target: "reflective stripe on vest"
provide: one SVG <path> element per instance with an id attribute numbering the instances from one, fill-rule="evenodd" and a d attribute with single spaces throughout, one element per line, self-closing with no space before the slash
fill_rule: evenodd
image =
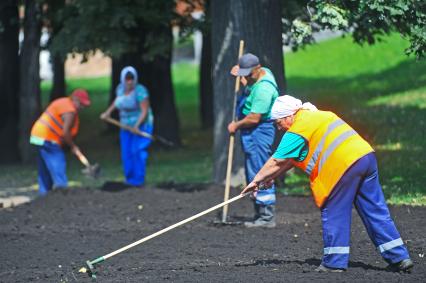
<path id="1" fill-rule="evenodd" d="M 48 122 L 41 118 L 42 119 L 37 120 L 41 123 L 47 127 L 55 134 L 59 137 L 61 137 L 61 136 Z"/>
<path id="2" fill-rule="evenodd" d="M 333 141 L 324 153 L 321 158 L 319 162 L 318 171 L 318 173 L 320 173 L 323 166 L 323 165 L 328 158 L 340 144 L 341 144 L 351 136 L 357 134 L 356 131 L 352 130 L 350 130 L 343 133 Z"/>
<path id="3" fill-rule="evenodd" d="M 61 129 L 63 130 L 63 126 L 50 112 L 46 110 L 44 113 L 48 115 L 53 122 Z"/>
<path id="4" fill-rule="evenodd" d="M 306 159 L 300 162 L 292 159 L 293 164 L 307 173 L 310 179 L 312 192 L 316 203 L 318 207 L 322 207 L 334 187 L 350 166 L 359 159 L 369 153 L 374 151 L 368 143 L 354 130 L 334 113 L 326 111 L 318 111 L 300 110 L 296 115 L 293 125 L 287 131 L 302 136 L 306 141 L 308 148 L 308 153 Z"/>
<path id="5" fill-rule="evenodd" d="M 330 133 L 332 131 L 337 127 L 345 123 L 343 120 L 339 119 L 329 125 L 325 134 L 322 138 L 320 142 L 315 149 L 314 153 L 309 161 L 306 169 L 305 172 L 309 175 L 311 174 L 312 170 L 318 159 L 319 155 L 322 150 L 324 145 L 325 139 Z"/>

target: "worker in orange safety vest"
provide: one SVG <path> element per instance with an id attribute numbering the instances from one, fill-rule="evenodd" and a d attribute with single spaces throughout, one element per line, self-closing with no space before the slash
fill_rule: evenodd
<path id="1" fill-rule="evenodd" d="M 273 180 L 294 166 L 300 168 L 309 176 L 312 192 L 316 205 L 321 209 L 324 249 L 324 253 L 321 265 L 315 270 L 321 272 L 340 272 L 347 269 L 349 260 L 350 231 L 352 210 L 352 204 L 356 208 L 362 220 L 371 239 L 383 258 L 389 263 L 389 269 L 397 271 L 406 271 L 412 268 L 413 264 L 406 247 L 390 215 L 379 181 L 377 163 L 373 148 L 353 129 L 345 122 L 332 112 L 326 111 L 319 111 L 316 107 L 309 103 L 302 104 L 300 100 L 288 95 L 277 97 L 271 111 L 271 117 L 279 130 L 287 130 L 282 139 L 276 151 L 257 174 L 251 183 L 244 189 L 242 193 L 259 190 L 263 187 L 269 187 Z"/>
<path id="2" fill-rule="evenodd" d="M 65 189 L 68 185 L 66 173 L 66 161 L 62 146 L 67 145 L 71 148 L 71 152 L 77 155 L 81 155 L 80 148 L 72 141 L 79 131 L 79 121 L 78 112 L 82 109 L 90 105 L 90 99 L 86 90 L 82 89 L 77 89 L 68 97 L 59 98 L 50 103 L 46 110 L 45 110 L 34 124 L 31 131 L 30 143 L 36 146 L 38 150 L 38 172 L 39 194 L 44 196 L 49 191 L 53 189 Z"/>

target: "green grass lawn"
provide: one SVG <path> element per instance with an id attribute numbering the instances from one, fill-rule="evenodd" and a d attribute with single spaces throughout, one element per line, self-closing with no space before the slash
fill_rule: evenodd
<path id="1" fill-rule="evenodd" d="M 373 46 L 364 46 L 354 45 L 351 38 L 337 39 L 312 46 L 296 53 L 287 54 L 285 59 L 288 93 L 308 100 L 324 109 L 334 111 L 354 126 L 356 130 L 370 142 L 377 151 L 381 179 L 386 197 L 393 203 L 426 204 L 425 172 L 426 164 L 424 157 L 426 153 L 426 61 L 416 62 L 414 58 L 405 56 L 403 51 L 409 44 L 397 35 L 392 35 L 380 43 Z M 305 184 L 305 178 L 296 175 L 289 178 L 288 182 L 293 184 L 300 192 L 301 183 Z"/>
<path id="2" fill-rule="evenodd" d="M 374 146 L 377 152 L 382 183 L 386 197 L 392 203 L 426 204 L 425 172 L 426 140 L 426 61 L 417 62 L 403 53 L 408 44 L 396 34 L 373 46 L 360 46 L 353 43 L 351 38 L 338 38 L 308 47 L 295 53 L 285 54 L 285 63 L 288 93 L 310 101 L 322 109 L 334 111 L 347 121 Z M 211 154 L 212 136 L 210 131 L 201 130 L 198 118 L 198 66 L 181 63 L 173 66 L 173 77 L 180 120 L 183 143 L 184 147 L 175 150 L 152 149 L 149 160 L 147 181 L 150 185 L 165 182 L 209 182 L 212 174 L 212 159 Z M 84 178 L 80 173 L 81 166 L 75 158 L 68 154 L 70 184 L 79 185 L 98 186 L 107 180 L 123 181 L 119 151 L 118 133 L 106 131 L 106 125 L 98 119 L 99 114 L 106 108 L 110 83 L 109 78 L 68 80 L 69 89 L 83 87 L 89 89 L 94 105 L 81 113 L 81 131 L 77 140 L 83 151 L 87 153 L 89 159 L 101 163 L 103 170 L 103 178 L 95 181 Z M 12 166 L 1 167 L 0 181 L 4 187 L 35 186 L 36 180 L 35 166 Z M 309 194 L 307 178 L 297 171 L 290 174 L 283 189 L 284 193 L 294 193 Z M 50 87 L 49 83 L 42 83 L 44 102 Z"/>

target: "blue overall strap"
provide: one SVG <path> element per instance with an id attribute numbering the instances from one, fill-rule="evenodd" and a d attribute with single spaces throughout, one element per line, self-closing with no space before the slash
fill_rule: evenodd
<path id="1" fill-rule="evenodd" d="M 243 109 L 246 101 L 249 94 L 249 92 L 247 88 L 244 88 L 244 89 L 241 94 L 237 97 L 236 110 L 236 112 L 235 112 L 238 119 L 239 120 L 243 119 L 245 116 L 242 112 Z"/>

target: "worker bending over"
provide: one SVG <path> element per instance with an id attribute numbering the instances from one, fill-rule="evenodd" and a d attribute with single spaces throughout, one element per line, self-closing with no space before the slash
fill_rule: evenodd
<path id="1" fill-rule="evenodd" d="M 276 99 L 271 111 L 271 118 L 275 120 L 278 130 L 287 130 L 276 151 L 257 174 L 249 185 L 241 193 L 255 191 L 264 186 L 269 187 L 274 178 L 282 174 L 294 166 L 300 168 L 310 176 L 311 188 L 315 202 L 321 210 L 323 231 L 324 253 L 321 265 L 315 270 L 321 272 L 340 272 L 348 268 L 352 204 L 360 216 L 373 243 L 391 269 L 398 271 L 406 271 L 413 267 L 409 254 L 391 217 L 380 184 L 376 159 L 373 148 L 353 129 L 335 114 L 327 111 L 319 111 L 310 103 L 302 104 L 299 99 L 286 95 Z"/>
<path id="2" fill-rule="evenodd" d="M 53 188 L 58 189 L 63 189 L 67 187 L 68 183 L 66 173 L 66 161 L 62 146 L 67 145 L 71 148 L 71 152 L 78 156 L 81 155 L 80 148 L 72 141 L 79 131 L 79 120 L 78 113 L 81 109 L 90 105 L 90 100 L 87 91 L 82 89 L 77 89 L 68 97 L 59 98 L 50 103 L 46 110 L 42 114 L 32 127 L 30 139 L 30 143 L 36 146 L 38 150 L 38 172 L 39 194 L 44 195 Z"/>

